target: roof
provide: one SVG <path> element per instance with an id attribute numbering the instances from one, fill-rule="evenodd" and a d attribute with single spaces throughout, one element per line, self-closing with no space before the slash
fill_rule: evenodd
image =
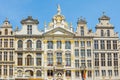
<path id="1" fill-rule="evenodd" d="M 3 28 L 12 28 L 11 23 L 10 25 L 10 20 L 9 22 L 7 17 L 3 22 L 4 23 L 0 26 Z"/>
<path id="2" fill-rule="evenodd" d="M 28 16 L 27 18 L 22 20 L 21 23 L 22 24 L 30 23 L 33 24 L 39 24 L 39 21 L 37 19 L 33 19 L 32 16 Z M 31 20 L 30 21 L 30 22 L 27 21 Z"/>
<path id="3" fill-rule="evenodd" d="M 77 22 L 77 24 L 86 24 L 87 23 L 85 19 L 81 18 L 79 18 Z"/>
<path id="4" fill-rule="evenodd" d="M 100 20 L 110 20 L 110 17 L 107 16 L 103 14 L 99 19 Z"/>

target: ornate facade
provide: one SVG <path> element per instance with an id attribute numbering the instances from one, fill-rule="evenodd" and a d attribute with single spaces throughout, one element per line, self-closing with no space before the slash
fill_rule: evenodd
<path id="1" fill-rule="evenodd" d="M 6 79 L 9 80 L 97 80 L 119 80 L 120 78 L 120 65 L 119 54 L 120 50 L 119 46 L 120 46 L 118 33 L 114 33 L 114 27 L 110 22 L 110 18 L 104 14 L 99 18 L 99 22 L 96 26 L 96 31 L 94 34 L 91 29 L 88 29 L 86 20 L 82 18 L 78 19 L 77 24 L 77 28 L 75 32 L 73 31 L 73 27 L 71 23 L 66 22 L 64 15 L 61 14 L 61 10 L 59 5 L 58 4 L 57 13 L 57 14 L 53 16 L 52 21 L 48 24 L 44 23 L 44 32 L 38 30 L 38 26 L 39 22 L 37 19 L 33 19 L 32 16 L 28 16 L 28 18 L 21 20 L 22 28 L 20 31 L 17 26 L 15 30 L 16 31 L 12 31 L 12 27 L 7 19 L 4 21 L 2 27 L 1 25 L 0 34 L 0 80 Z"/>

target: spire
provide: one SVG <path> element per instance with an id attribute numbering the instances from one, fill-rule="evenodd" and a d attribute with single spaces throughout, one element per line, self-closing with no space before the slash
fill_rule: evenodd
<path id="1" fill-rule="evenodd" d="M 110 17 L 106 16 L 104 11 L 103 14 L 99 19 L 100 20 L 110 20 Z"/>
<path id="2" fill-rule="evenodd" d="M 105 12 L 103 10 L 103 15 L 105 15 Z"/>
<path id="3" fill-rule="evenodd" d="M 60 15 L 61 13 L 61 9 L 59 4 L 58 3 L 57 10 L 57 14 Z"/>
<path id="4" fill-rule="evenodd" d="M 77 24 L 86 24 L 87 23 L 85 18 L 84 18 L 81 16 L 82 17 L 78 18 Z"/>
<path id="5" fill-rule="evenodd" d="M 45 29 L 47 25 L 46 24 L 46 20 L 44 23 L 44 24 Z"/>
<path id="6" fill-rule="evenodd" d="M 6 22 L 10 23 L 8 20 L 7 16 L 6 19 L 3 21 Z"/>
<path id="7" fill-rule="evenodd" d="M 15 31 L 19 31 L 19 29 L 17 25 Z"/>

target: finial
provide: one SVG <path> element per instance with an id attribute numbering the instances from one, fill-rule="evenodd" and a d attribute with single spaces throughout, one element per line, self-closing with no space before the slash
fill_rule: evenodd
<path id="1" fill-rule="evenodd" d="M 44 24 L 45 29 L 47 25 L 46 24 L 46 20 L 44 23 Z"/>
<path id="2" fill-rule="evenodd" d="M 103 10 L 103 15 L 105 15 L 105 12 Z"/>
<path id="3" fill-rule="evenodd" d="M 82 16 L 80 16 L 80 19 L 82 19 Z"/>
<path id="4" fill-rule="evenodd" d="M 5 20 L 8 21 L 8 20 L 7 16 Z"/>
<path id="5" fill-rule="evenodd" d="M 72 28 L 72 23 L 70 23 L 70 28 Z"/>
<path id="6" fill-rule="evenodd" d="M 8 22 L 8 19 L 7 16 L 4 22 Z"/>
<path id="7" fill-rule="evenodd" d="M 59 4 L 58 3 L 57 9 L 57 13 L 58 15 L 61 14 L 61 9 Z"/>
<path id="8" fill-rule="evenodd" d="M 15 31 L 18 31 L 19 29 L 17 25 Z"/>

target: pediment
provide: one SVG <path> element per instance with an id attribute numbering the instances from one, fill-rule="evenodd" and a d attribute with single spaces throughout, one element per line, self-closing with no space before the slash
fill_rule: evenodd
<path id="1" fill-rule="evenodd" d="M 51 36 L 49 35 L 58 36 L 65 36 L 63 35 L 70 36 L 74 36 L 74 33 L 63 28 L 59 27 L 55 28 L 43 34 L 46 36 Z"/>

